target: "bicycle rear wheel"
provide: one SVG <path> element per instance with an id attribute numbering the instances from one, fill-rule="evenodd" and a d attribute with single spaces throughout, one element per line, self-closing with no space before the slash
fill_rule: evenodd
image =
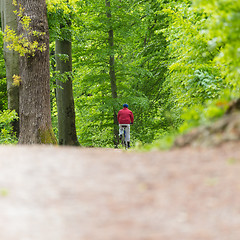
<path id="1" fill-rule="evenodd" d="M 126 135 L 126 134 L 125 127 L 122 135 L 121 143 L 123 148 L 127 149 Z"/>

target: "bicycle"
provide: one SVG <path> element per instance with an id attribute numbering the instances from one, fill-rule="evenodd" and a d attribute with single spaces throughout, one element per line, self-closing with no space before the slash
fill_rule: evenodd
<path id="1" fill-rule="evenodd" d="M 127 141 L 125 140 L 126 138 L 126 131 L 127 125 L 122 125 L 123 131 L 123 133 L 121 137 L 121 143 L 123 148 L 127 149 L 128 147 Z"/>

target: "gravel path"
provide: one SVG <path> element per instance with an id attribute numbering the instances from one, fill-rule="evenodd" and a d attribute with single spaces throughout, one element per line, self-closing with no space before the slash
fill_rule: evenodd
<path id="1" fill-rule="evenodd" d="M 211 240 L 240 240 L 240 143 L 231 143 L 214 149 L 199 149 L 189 148 L 164 152 L 155 151 L 146 153 L 140 153 L 109 149 L 88 149 L 68 147 L 34 146 L 0 146 L 0 240 Z"/>

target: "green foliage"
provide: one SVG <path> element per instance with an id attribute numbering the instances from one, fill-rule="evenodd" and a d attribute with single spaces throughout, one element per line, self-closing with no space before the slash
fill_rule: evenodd
<path id="1" fill-rule="evenodd" d="M 1 111 L 0 112 L 0 144 L 7 144 L 12 143 L 10 144 L 17 143 L 17 139 L 14 133 L 13 134 L 13 129 L 11 123 L 13 121 L 17 119 L 18 119 L 18 117 L 15 111 L 5 110 Z"/>
<path id="2" fill-rule="evenodd" d="M 5 63 L 3 55 L 3 48 L 1 48 L 0 53 L 0 111 L 7 109 L 7 89 L 6 78 Z M 3 46 L 3 34 L 4 33 L 0 32 L 0 45 Z"/>
<path id="3" fill-rule="evenodd" d="M 6 78 L 0 78 L 0 111 L 3 110 L 7 109 L 7 93 Z"/>
<path id="4" fill-rule="evenodd" d="M 163 150 L 170 150 L 173 145 L 175 139 L 175 135 L 173 134 L 168 134 L 166 135 L 159 138 L 159 139 L 152 142 L 148 144 L 144 144 L 140 142 L 136 142 L 134 149 L 135 150 L 144 151 Z"/>
<path id="5" fill-rule="evenodd" d="M 16 31 L 12 30 L 7 26 L 6 26 L 5 30 L 4 41 L 9 44 L 8 45 L 9 50 L 13 50 L 19 53 L 21 55 L 19 56 L 24 56 L 26 54 L 30 54 L 28 55 L 34 56 L 36 51 L 38 50 L 41 51 L 41 52 L 46 50 L 46 46 L 44 44 L 40 44 L 36 41 L 30 42 L 26 36 L 25 38 L 23 34 L 22 34 L 18 36 L 15 32 Z M 28 35 L 31 35 L 36 37 L 40 35 L 42 35 L 45 33 L 39 33 L 35 31 L 33 31 L 29 28 L 25 30 L 29 31 L 28 32 Z M 22 24 L 27 24 L 25 23 L 24 23 Z"/>
<path id="6" fill-rule="evenodd" d="M 215 1 L 195 0 L 193 5 L 188 1 L 170 1 L 164 5 L 163 12 L 169 15 L 168 26 L 164 29 L 157 30 L 158 33 L 163 33 L 167 40 L 168 45 L 169 59 L 167 62 L 169 71 L 166 80 L 163 84 L 163 88 L 169 93 L 168 98 L 166 98 L 165 107 L 169 106 L 170 111 L 168 115 L 174 117 L 179 133 L 183 133 L 196 126 L 208 123 L 223 115 L 232 99 L 239 98 L 239 62 L 240 36 L 239 15 L 240 5 L 239 1 L 233 1 L 223 0 Z M 162 145 L 156 141 L 157 146 Z M 158 138 L 162 139 L 161 134 Z"/>
<path id="7" fill-rule="evenodd" d="M 20 86 L 21 82 L 21 77 L 19 75 L 15 75 L 14 73 L 13 78 L 13 85 L 16 86 Z"/>
<path id="8" fill-rule="evenodd" d="M 163 12 L 169 15 L 169 25 L 165 29 L 159 31 L 167 37 L 169 55 L 168 68 L 169 71 L 166 80 L 163 85 L 164 89 L 169 89 L 169 94 L 168 103 L 171 107 L 170 115 L 175 117 L 180 133 L 183 133 L 191 128 L 208 122 L 218 117 L 222 116 L 228 105 L 229 101 L 237 95 L 233 90 L 236 85 L 237 69 L 235 64 L 235 70 L 231 69 L 231 64 L 233 57 L 228 54 L 225 60 L 221 57 L 226 56 L 224 49 L 227 45 L 221 41 L 218 41 L 219 37 L 232 33 L 234 36 L 227 36 L 226 39 L 230 39 L 230 47 L 235 46 L 236 48 L 236 43 L 231 44 L 231 38 L 238 39 L 239 35 L 232 32 L 238 32 L 235 28 L 236 24 L 226 24 L 227 16 L 235 15 L 236 2 L 234 2 L 235 6 L 233 7 L 234 11 L 224 7 L 223 0 L 219 6 L 216 1 L 194 1 L 201 2 L 201 8 L 194 8 L 189 1 L 179 1 L 172 5 L 173 1 L 165 5 Z M 226 23 L 224 34 L 222 27 Z M 229 76 L 234 73 L 234 78 Z M 218 103 L 224 103 L 223 105 Z"/>
<path id="9" fill-rule="evenodd" d="M 7 47 L 8 49 L 13 50 L 17 52 L 22 56 L 26 55 L 27 54 L 33 56 L 34 56 L 36 51 L 41 51 L 41 52 L 46 50 L 46 45 L 44 44 L 40 44 L 37 40 L 40 36 L 45 35 L 45 34 L 46 33 L 33 30 L 30 25 L 31 21 L 30 17 L 26 15 L 25 16 L 24 9 L 20 4 L 19 6 L 19 10 L 14 13 L 17 15 L 25 34 L 18 35 L 17 33 L 8 26 L 6 26 L 4 34 L 4 42 L 8 43 Z M 14 3 L 17 7 L 17 4 L 14 0 Z M 35 40 L 29 40 L 31 39 L 37 39 Z"/>
<path id="10" fill-rule="evenodd" d="M 171 94 L 180 108 L 183 107 L 199 104 L 203 104 L 207 99 L 214 99 L 218 97 L 220 91 L 224 86 L 224 80 L 221 78 L 220 67 L 213 62 L 214 57 L 216 54 L 216 50 L 211 50 L 208 46 L 208 42 L 210 39 L 204 34 L 204 30 L 206 27 L 206 21 L 207 17 L 205 13 L 200 11 L 198 12 L 187 4 L 185 2 L 177 5 L 174 9 L 165 9 L 164 11 L 169 14 L 170 20 L 170 25 L 164 32 L 169 42 L 168 48 L 170 53 L 171 59 L 169 62 L 169 72 L 167 84 L 171 85 Z"/>
<path id="11" fill-rule="evenodd" d="M 197 0 L 191 1 L 187 0 L 169 1 L 160 0 L 140 1 L 123 1 L 111 0 L 111 22 L 106 15 L 106 9 L 104 1 L 76 1 L 53 0 L 48 1 L 50 30 L 52 38 L 63 36 L 63 30 L 66 37 L 70 31 L 73 37 L 73 81 L 76 109 L 76 122 L 79 141 L 83 146 L 113 146 L 113 109 L 119 110 L 126 101 L 135 115 L 135 123 L 131 128 L 131 137 L 137 147 L 143 144 L 148 150 L 150 142 L 156 147 L 168 148 L 174 140 L 174 134 L 186 132 L 191 128 L 206 123 L 222 116 L 232 99 L 239 97 L 240 36 L 239 15 L 240 4 L 238 0 L 208 0 Z M 109 76 L 109 55 L 114 55 L 118 98 L 113 100 L 111 93 L 111 86 Z M 114 36 L 114 47 L 109 49 L 108 38 L 108 33 L 110 26 L 113 30 Z M 60 24 L 67 26 L 68 20 L 72 20 L 72 27 L 61 30 Z"/>
<path id="12" fill-rule="evenodd" d="M 51 106 L 51 113 L 52 127 L 54 134 L 58 139 L 58 117 L 57 106 L 55 93 L 56 89 L 56 85 L 55 84 L 52 80 L 54 79 L 52 77 L 51 79 L 51 83 L 50 88 L 51 88 L 50 92 Z"/>
<path id="13" fill-rule="evenodd" d="M 78 136 L 80 136 L 80 142 L 96 146 L 97 145 L 102 146 L 112 144 L 113 114 L 113 109 L 118 112 L 124 102 L 128 103 L 135 116 L 135 123 L 131 129 L 131 135 L 133 141 L 151 142 L 156 136 L 161 134 L 169 128 L 171 124 L 167 117 L 162 117 L 161 113 L 169 110 L 163 104 L 164 100 L 160 98 L 169 96 L 167 91 L 160 91 L 165 78 L 167 53 L 166 50 L 166 42 L 164 36 L 160 33 L 154 32 L 165 25 L 164 18 L 164 14 L 158 12 L 160 7 L 159 1 L 142 2 L 137 4 L 133 1 L 125 2 L 111 1 L 111 10 L 112 16 L 110 24 L 106 15 L 106 8 L 104 2 L 100 1 L 96 1 L 91 4 L 87 3 L 85 5 L 81 2 L 81 11 L 78 21 L 78 26 L 80 26 L 74 36 L 73 48 L 74 56 L 73 54 L 75 72 L 74 89 L 76 95 L 77 119 Z M 111 88 L 109 76 L 109 54 L 114 54 L 115 58 L 115 69 L 117 81 L 117 88 L 118 98 L 113 100 L 111 94 Z M 109 23 L 113 29 L 114 35 L 114 48 L 108 48 L 108 35 Z"/>
<path id="14" fill-rule="evenodd" d="M 180 127 L 179 129 L 179 133 L 184 133 L 190 130 L 191 128 L 196 127 L 200 125 L 207 124 L 223 116 L 229 106 L 230 100 L 226 100 L 225 98 L 217 98 L 219 99 L 211 100 L 207 101 L 205 104 L 199 105 L 195 105 L 190 108 L 183 108 L 181 118 L 183 119 L 183 123 Z"/>
<path id="15" fill-rule="evenodd" d="M 233 90 L 232 94 L 239 98 L 240 74 L 240 21 L 240 2 L 237 0 L 230 1 L 230 0 L 207 1 L 205 0 L 195 0 L 194 2 L 197 7 L 201 7 L 209 16 L 206 22 L 206 28 L 205 33 L 210 40 L 208 43 L 210 49 L 218 50 L 218 54 L 214 57 L 214 63 L 221 66 L 221 77 L 226 79 L 229 85 Z"/>

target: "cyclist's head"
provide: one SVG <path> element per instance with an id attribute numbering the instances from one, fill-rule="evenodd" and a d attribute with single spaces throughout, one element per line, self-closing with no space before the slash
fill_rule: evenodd
<path id="1" fill-rule="evenodd" d="M 123 104 L 124 109 L 125 108 L 128 108 L 128 104 L 124 103 L 126 104 Z"/>

